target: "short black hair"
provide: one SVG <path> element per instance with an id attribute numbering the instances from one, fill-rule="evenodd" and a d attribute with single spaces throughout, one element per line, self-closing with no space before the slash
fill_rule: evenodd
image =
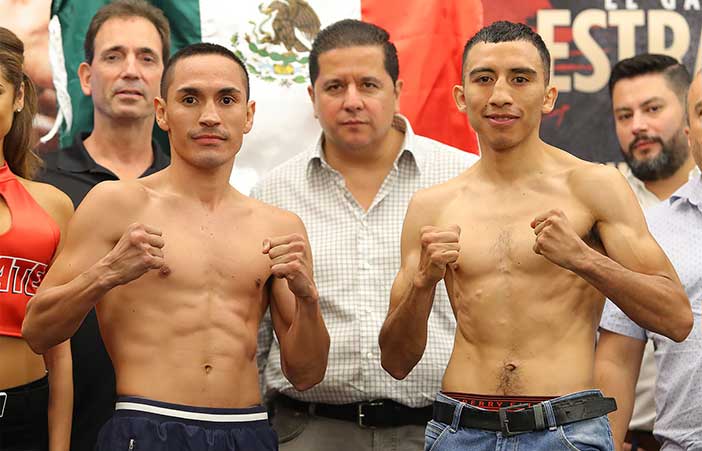
<path id="1" fill-rule="evenodd" d="M 396 46 L 389 39 L 389 33 L 377 25 L 353 19 L 344 19 L 331 24 L 319 32 L 314 41 L 309 56 L 309 68 L 311 84 L 314 84 L 319 75 L 319 57 L 322 53 L 339 48 L 346 48 L 354 46 L 382 46 L 384 57 L 384 68 L 395 84 L 399 76 L 399 64 Z"/>
<path id="2" fill-rule="evenodd" d="M 160 37 L 162 44 L 162 59 L 164 63 L 168 60 L 170 52 L 170 29 L 169 22 L 162 10 L 154 6 L 143 0 L 117 0 L 102 6 L 96 13 L 91 20 L 84 41 L 84 45 L 85 61 L 91 65 L 94 58 L 94 51 L 95 39 L 97 34 L 104 23 L 113 18 L 122 18 L 141 17 L 151 22 L 156 29 Z"/>
<path id="3" fill-rule="evenodd" d="M 653 74 L 658 74 L 663 75 L 669 86 L 684 105 L 687 94 L 687 91 L 691 82 L 691 76 L 686 67 L 674 58 L 667 55 L 657 54 L 642 54 L 619 61 L 613 68 L 609 80 L 609 92 L 611 98 L 614 87 L 618 81 L 637 77 L 642 75 Z"/>
<path id="4" fill-rule="evenodd" d="M 195 43 L 184 47 L 177 51 L 168 61 L 165 67 L 161 81 L 160 89 L 161 97 L 166 98 L 168 89 L 171 82 L 173 70 L 177 62 L 182 59 L 199 55 L 210 55 L 212 54 L 224 56 L 236 62 L 240 67 L 244 75 L 245 83 L 246 100 L 250 100 L 250 95 L 249 74 L 243 62 L 230 50 L 220 45 L 211 43 Z"/>
<path id="5" fill-rule="evenodd" d="M 465 74 L 465 66 L 468 54 L 471 48 L 478 43 L 497 43 L 517 41 L 525 41 L 534 45 L 538 51 L 540 57 L 544 68 L 545 83 L 548 84 L 550 80 L 551 57 L 547 47 L 539 34 L 535 32 L 528 26 L 522 23 L 515 23 L 507 21 L 497 21 L 481 29 L 472 37 L 467 42 L 464 48 L 462 60 L 462 74 Z"/>

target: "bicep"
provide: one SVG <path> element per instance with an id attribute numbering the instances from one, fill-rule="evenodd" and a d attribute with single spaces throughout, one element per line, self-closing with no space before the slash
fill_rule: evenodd
<path id="1" fill-rule="evenodd" d="M 638 377 L 641 361 L 646 343 L 646 341 L 623 335 L 600 328 L 600 336 L 597 344 L 596 355 L 596 369 L 600 366 L 605 366 L 610 370 L 616 370 L 618 375 L 624 377 L 621 380 L 634 384 Z"/>
<path id="2" fill-rule="evenodd" d="M 114 236 L 118 222 L 117 217 L 119 213 L 102 207 L 104 200 L 97 196 L 91 199 L 87 197 L 64 228 L 59 245 L 59 250 L 41 285 L 40 290 L 68 282 L 87 269 L 110 251 L 115 242 Z"/>
<path id="3" fill-rule="evenodd" d="M 427 225 L 426 212 L 423 205 L 422 199 L 415 195 L 410 202 L 405 217 L 402 230 L 401 241 L 401 255 L 400 268 L 392 287 L 389 312 L 392 312 L 399 304 L 402 300 L 400 296 L 393 295 L 398 291 L 401 291 L 407 284 L 411 283 L 417 271 L 421 253 L 421 228 L 425 225 Z"/>
<path id="4" fill-rule="evenodd" d="M 609 257 L 626 268 L 638 272 L 651 275 L 661 275 L 671 278 L 677 278 L 674 269 L 665 254 L 649 231 L 641 208 L 636 198 L 625 179 L 617 173 L 602 181 L 608 188 L 608 196 L 602 196 L 600 191 L 590 194 L 589 198 L 596 220 L 596 224 L 599 235 L 606 252 Z"/>
<path id="5" fill-rule="evenodd" d="M 270 289 L 270 313 L 273 329 L 282 347 L 285 340 L 285 336 L 292 323 L 295 314 L 296 304 L 295 296 L 290 290 L 288 286 L 287 279 L 272 276 L 269 283 Z M 312 251 L 310 245 L 308 236 L 304 225 L 300 218 L 295 215 L 290 214 L 286 219 L 284 229 L 279 231 L 280 236 L 292 234 L 296 233 L 302 236 L 306 244 L 306 251 L 311 273 L 313 273 Z"/>

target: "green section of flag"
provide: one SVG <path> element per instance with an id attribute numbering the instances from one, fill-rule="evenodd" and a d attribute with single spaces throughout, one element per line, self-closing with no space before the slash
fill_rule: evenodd
<path id="1" fill-rule="evenodd" d="M 93 111 L 91 99 L 83 95 L 77 75 L 78 66 L 84 61 L 84 40 L 90 21 L 99 8 L 110 2 L 106 0 L 52 0 L 51 15 L 57 15 L 61 24 L 62 43 L 67 74 L 67 89 L 70 96 L 73 115 L 71 129 L 67 130 L 65 123 L 61 128 L 60 145 L 67 146 L 72 143 L 75 135 L 81 132 L 91 130 L 93 126 Z M 163 10 L 170 23 L 171 29 L 171 54 L 188 44 L 201 41 L 199 0 L 183 0 L 179 1 L 165 0 L 150 0 L 151 4 Z M 167 137 L 155 126 L 155 137 L 161 144 L 163 149 L 168 150 Z"/>

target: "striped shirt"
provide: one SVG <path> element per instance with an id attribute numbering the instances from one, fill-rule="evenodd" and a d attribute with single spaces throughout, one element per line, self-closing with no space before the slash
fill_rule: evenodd
<path id="1" fill-rule="evenodd" d="M 663 336 L 641 328 L 631 320 L 612 302 L 607 300 L 600 327 L 609 331 L 641 340 L 652 339 L 655 348 L 654 355 L 658 372 L 656 383 L 656 399 L 657 415 L 653 432 L 665 451 L 702 450 L 702 366 L 702 269 L 702 187 L 702 179 L 697 175 L 668 199 L 646 211 L 647 223 L 652 234 L 666 253 L 676 270 L 690 300 L 694 319 L 693 329 L 685 341 L 677 343 Z"/>
<path id="2" fill-rule="evenodd" d="M 395 380 L 381 368 L 378 336 L 388 310 L 391 286 L 400 266 L 400 241 L 405 213 L 411 197 L 417 190 L 441 183 L 456 176 L 476 161 L 477 157 L 415 134 L 407 120 L 398 114 L 393 125 L 405 135 L 401 150 L 367 212 L 360 206 L 346 187 L 343 176 L 326 163 L 320 138 L 314 150 L 300 154 L 272 171 L 253 188 L 251 196 L 297 214 L 306 225 L 313 254 L 315 279 L 320 298 L 320 306 L 331 340 L 326 377 L 320 384 L 305 392 L 296 392 L 281 371 L 279 343 L 273 337 L 270 316 L 264 317 L 259 334 L 259 367 L 263 373 L 263 389 L 266 398 L 278 392 L 302 401 L 340 404 L 379 399 L 391 399 L 410 407 L 422 407 L 431 404 L 437 392 L 453 346 L 455 321 L 443 282 L 437 287 L 433 310 L 430 316 L 428 341 L 424 357 L 404 381 Z"/>

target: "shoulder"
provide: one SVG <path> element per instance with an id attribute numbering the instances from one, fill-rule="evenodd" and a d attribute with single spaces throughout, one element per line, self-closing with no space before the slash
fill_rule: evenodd
<path id="1" fill-rule="evenodd" d="M 269 204 L 255 198 L 249 198 L 249 202 L 251 214 L 255 215 L 260 223 L 270 227 L 272 233 L 281 234 L 287 234 L 304 231 L 305 229 L 303 222 L 297 215 L 287 210 Z"/>
<path id="2" fill-rule="evenodd" d="M 149 190 L 142 180 L 146 179 L 139 179 L 137 180 L 113 181 L 105 181 L 97 184 L 88 193 L 79 206 L 78 211 L 97 208 L 109 215 L 118 214 L 125 210 L 139 210 L 143 208 L 149 199 Z"/>
<path id="3" fill-rule="evenodd" d="M 21 179 L 23 185 L 41 207 L 59 224 L 65 224 L 73 213 L 73 204 L 70 198 L 60 190 L 49 184 L 40 182 Z"/>
<path id="4" fill-rule="evenodd" d="M 569 174 L 568 181 L 573 195 L 596 212 L 604 214 L 615 213 L 624 206 L 632 205 L 641 208 L 628 182 L 616 167 L 607 165 L 583 162 L 573 167 Z"/>
<path id="5" fill-rule="evenodd" d="M 444 182 L 416 191 L 412 197 L 408 209 L 408 214 L 419 215 L 424 216 L 429 223 L 434 221 L 441 211 L 443 211 L 452 200 L 456 199 L 458 195 L 466 189 L 466 185 L 465 180 L 470 179 L 470 175 L 471 169 L 468 170 L 459 175 Z"/>

